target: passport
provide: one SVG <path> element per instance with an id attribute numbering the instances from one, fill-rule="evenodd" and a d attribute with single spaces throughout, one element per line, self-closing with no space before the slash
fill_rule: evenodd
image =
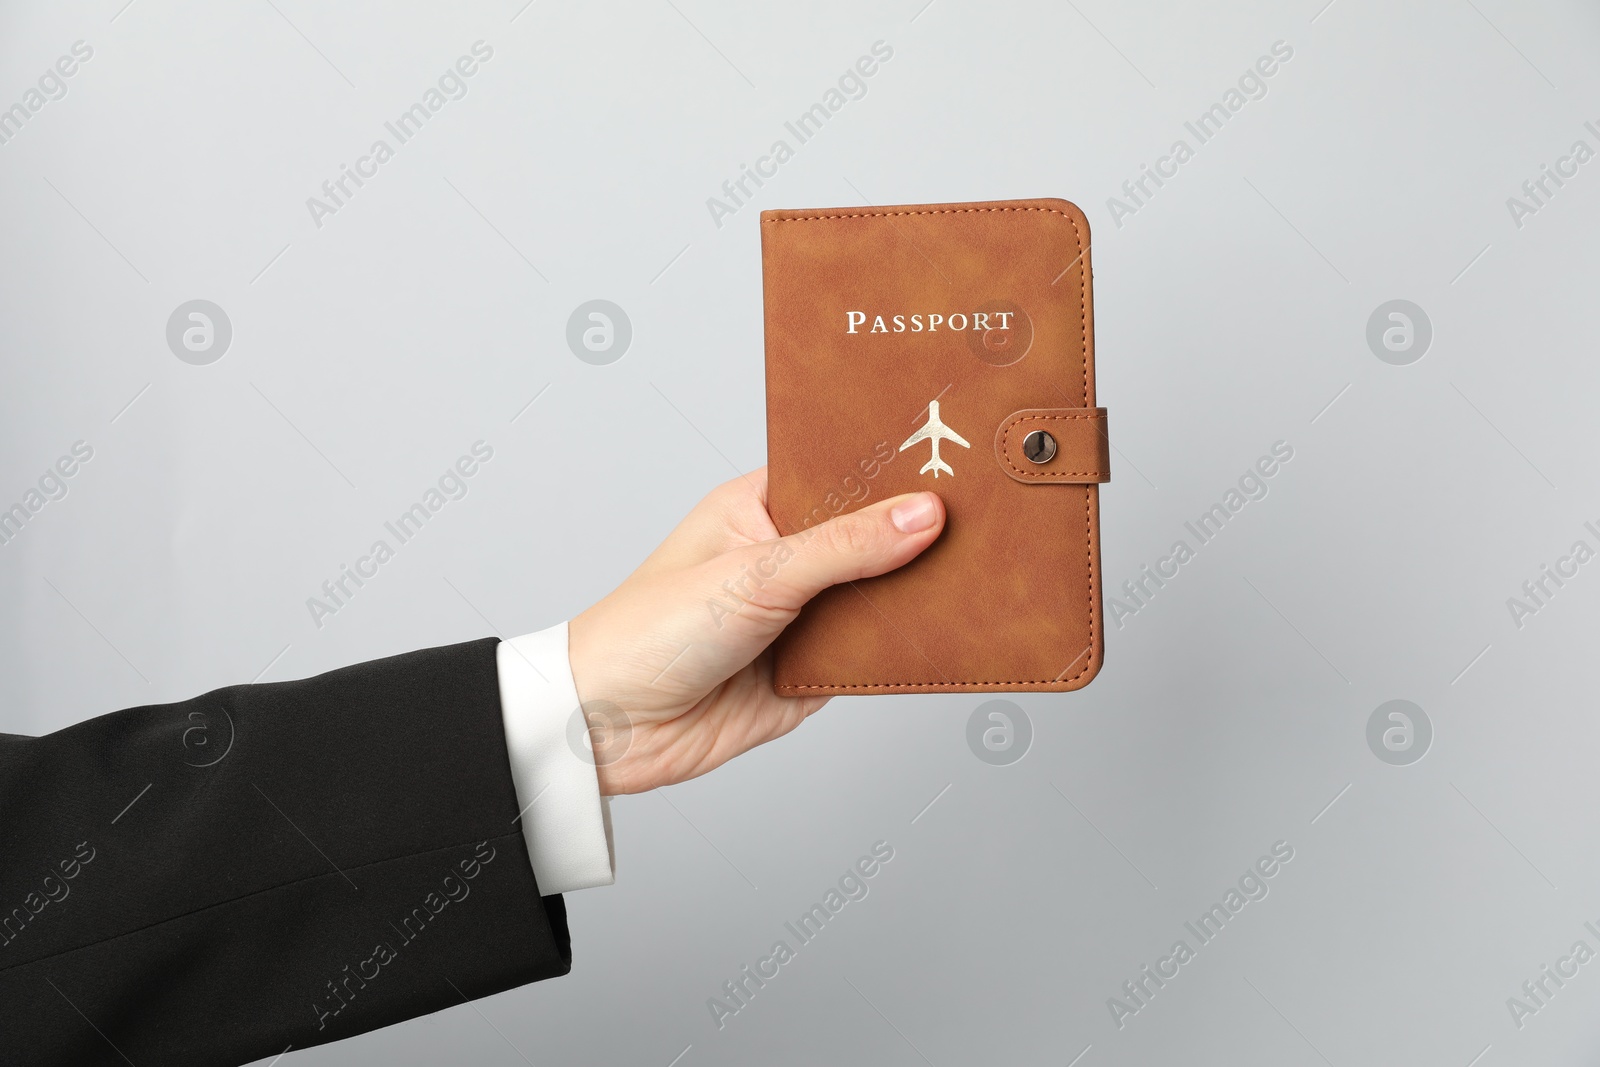
<path id="1" fill-rule="evenodd" d="M 939 492 L 948 511 L 945 531 L 922 555 L 894 572 L 829 588 L 813 599 L 774 644 L 774 688 L 781 695 L 1075 690 L 1089 683 L 1104 661 L 1097 487 L 1110 478 L 1106 411 L 1096 406 L 1089 226 L 1081 209 L 1063 199 L 767 211 L 761 217 L 770 514 L 780 533 L 790 535 L 889 496 L 921 490 Z"/>

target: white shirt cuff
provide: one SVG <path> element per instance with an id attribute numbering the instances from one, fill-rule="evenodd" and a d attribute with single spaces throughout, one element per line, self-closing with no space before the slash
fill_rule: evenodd
<path id="1" fill-rule="evenodd" d="M 497 647 L 497 668 L 505 734 L 522 829 L 540 893 L 548 896 L 615 882 L 614 855 L 608 801 L 601 797 L 587 725 L 582 717 L 568 656 L 568 625 L 564 622 L 544 630 L 504 641 Z"/>

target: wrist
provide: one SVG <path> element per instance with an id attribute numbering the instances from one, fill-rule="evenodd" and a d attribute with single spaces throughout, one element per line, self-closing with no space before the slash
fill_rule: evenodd
<path id="1" fill-rule="evenodd" d="M 627 793 L 624 762 L 633 740 L 633 721 L 624 708 L 613 697 L 605 682 L 607 658 L 596 640 L 594 606 L 568 622 L 568 659 L 583 721 L 582 729 L 587 738 L 570 735 L 579 755 L 594 767 L 602 797 Z"/>
<path id="2" fill-rule="evenodd" d="M 598 707 L 621 707 L 608 682 L 616 656 L 616 647 L 607 648 L 600 635 L 603 629 L 595 613 L 603 606 L 597 603 L 568 622 L 568 662 L 580 705 L 587 709 L 592 703 Z"/>

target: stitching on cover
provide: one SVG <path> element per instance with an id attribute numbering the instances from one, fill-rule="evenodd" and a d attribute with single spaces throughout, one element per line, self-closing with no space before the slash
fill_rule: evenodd
<path id="1" fill-rule="evenodd" d="M 1069 215 L 1054 208 L 1036 207 L 986 207 L 982 208 L 954 208 L 931 210 L 880 212 L 868 212 L 845 214 L 796 216 L 766 219 L 764 223 L 841 219 L 848 219 L 960 213 L 1015 212 L 1044 212 L 1059 215 L 1073 224 L 1079 248 L 1082 248 L 1081 231 L 1078 231 L 1075 220 Z"/>
<path id="2" fill-rule="evenodd" d="M 762 223 L 840 219 L 851 219 L 934 214 L 1039 211 L 1062 216 L 1072 225 L 1080 261 L 1083 253 L 1082 232 L 1073 216 L 1053 208 L 1037 207 L 985 207 L 887 212 L 866 212 L 845 214 L 796 216 L 774 219 L 763 219 Z M 927 689 L 997 685 L 1053 684 L 1062 681 L 1059 677 L 1051 679 L 974 682 L 908 683 L 883 683 L 833 686 L 819 685 L 781 685 L 774 688 L 785 690 L 823 689 L 837 690 L 906 689 Z M 1098 613 L 1095 609 L 1095 578 L 1093 560 L 1092 525 L 1090 519 L 1089 496 L 1092 486 L 1084 486 L 1086 572 L 1088 579 L 1088 608 L 1090 616 L 1089 647 L 1095 648 Z M 1085 285 L 1080 280 L 1080 332 L 1083 375 L 1083 407 L 1089 407 L 1087 389 L 1087 309 L 1084 297 Z M 1095 662 L 1092 655 L 1081 671 L 1066 680 L 1069 684 L 1084 675 Z"/>
<path id="3" fill-rule="evenodd" d="M 1052 679 L 961 682 L 915 683 L 876 683 L 856 685 L 813 685 L 803 684 L 779 685 L 774 688 L 784 690 L 829 689 L 829 690 L 902 688 L 915 689 L 966 687 L 991 685 L 1054 684 L 1060 682 L 1060 678 Z M 1085 672 L 1081 671 L 1066 681 L 1073 681 Z"/>
<path id="4" fill-rule="evenodd" d="M 1104 472 L 1099 470 L 1046 472 L 1028 470 L 1018 467 L 1012 462 L 1006 450 L 1010 432 L 1023 422 L 1035 421 L 1105 419 L 1097 413 L 1086 415 L 1033 415 L 1017 417 L 1003 429 L 1001 436 L 1001 457 L 1009 469 L 1018 474 L 1026 476 L 1028 480 L 1051 478 L 1082 477 L 1096 477 Z"/>

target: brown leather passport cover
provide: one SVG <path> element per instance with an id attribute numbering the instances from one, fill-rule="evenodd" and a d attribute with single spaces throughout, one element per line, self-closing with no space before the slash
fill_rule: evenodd
<path id="1" fill-rule="evenodd" d="M 899 571 L 830 588 L 811 601 L 775 644 L 775 690 L 785 695 L 1074 690 L 1088 684 L 1102 664 L 1103 640 L 1098 533 L 1098 483 L 1109 479 L 1105 411 L 1095 406 L 1089 227 L 1081 210 L 1063 199 L 762 212 L 770 512 L 780 532 L 788 535 L 889 496 L 923 489 L 939 492 L 947 506 L 947 528 L 928 550 Z M 1057 447 L 1047 460 L 1024 445 L 1034 430 L 1046 431 Z"/>

